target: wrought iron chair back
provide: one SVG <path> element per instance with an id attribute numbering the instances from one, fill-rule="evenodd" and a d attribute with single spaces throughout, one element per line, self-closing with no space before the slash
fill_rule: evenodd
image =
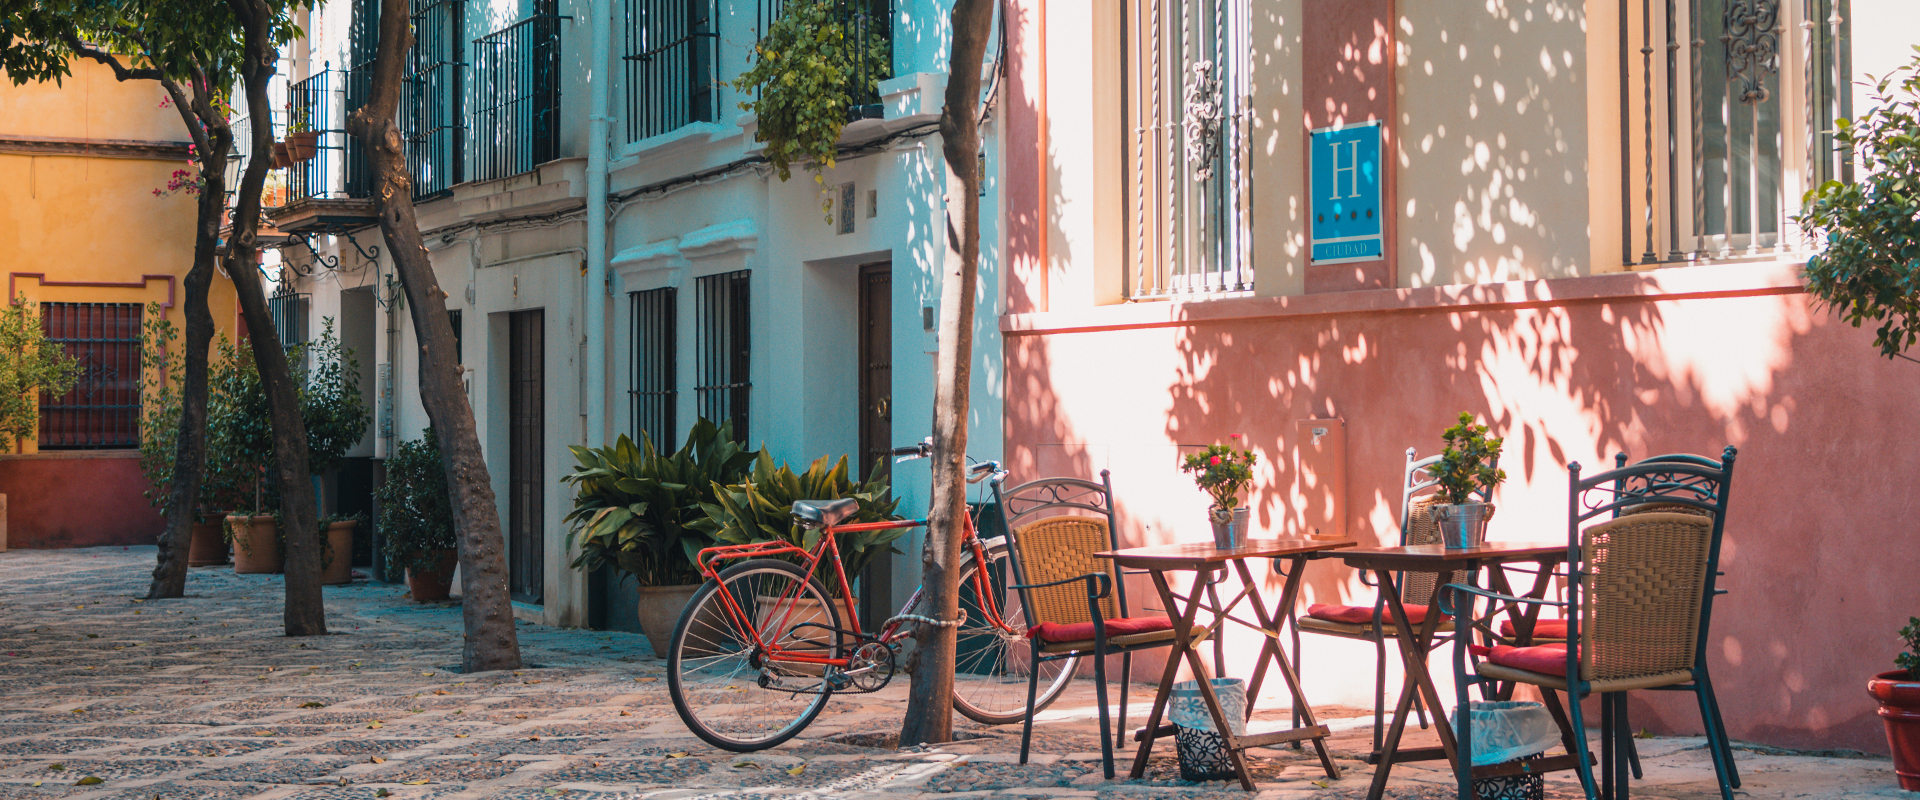
<path id="1" fill-rule="evenodd" d="M 1012 565 L 1019 586 L 1050 582 L 1065 576 L 1045 577 L 1030 573 L 1025 554 L 1028 550 L 1021 537 L 1023 530 L 1038 523 L 1058 518 L 1073 518 L 1098 521 L 1104 526 L 1105 544 L 1100 549 L 1109 550 L 1118 549 L 1117 522 L 1113 508 L 1110 471 L 1101 470 L 1099 483 L 1082 479 L 1059 477 L 1038 479 L 1007 489 L 995 484 L 992 491 L 1004 523 Z M 1098 566 L 1077 573 L 1106 571 L 1113 580 L 1111 603 L 1103 604 L 1103 610 L 1114 616 L 1124 615 L 1128 606 L 1125 584 L 1111 569 L 1111 561 L 1101 561 Z M 1033 602 L 1021 602 L 1029 630 L 1045 620 L 1036 618 Z M 1051 540 L 1062 534 L 1048 530 L 1043 536 Z M 1083 529 L 1072 538 L 1083 539 L 1088 533 Z M 1079 600 L 1084 615 L 1084 593 L 1077 593 Z M 1062 591 L 1074 591 L 1069 587 L 1062 587 Z"/>

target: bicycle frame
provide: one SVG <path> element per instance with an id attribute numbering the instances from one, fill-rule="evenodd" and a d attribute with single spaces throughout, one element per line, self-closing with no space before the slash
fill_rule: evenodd
<path id="1" fill-rule="evenodd" d="M 926 526 L 926 519 L 906 519 L 822 527 L 820 541 L 811 551 L 788 542 L 775 541 L 705 548 L 696 555 L 696 566 L 706 579 L 718 582 L 720 561 L 792 555 L 802 559 L 802 567 L 810 576 L 822 560 L 831 557 L 842 598 L 852 598 L 852 589 L 837 547 L 837 534 Z M 760 624 L 728 593 L 720 593 L 724 610 L 738 630 L 751 632 L 754 646 L 769 661 L 812 664 L 846 668 L 851 660 L 789 651 L 778 642 L 763 641 Z M 962 515 L 964 530 L 963 545 L 978 567 L 975 572 L 976 593 L 983 599 L 981 612 L 989 617 L 988 623 L 1007 631 L 1013 630 L 1002 617 L 998 598 L 988 591 L 985 548 L 978 536 L 971 515 Z M 889 620 L 876 635 L 865 634 L 853 603 L 848 602 L 846 609 L 850 617 L 846 631 L 857 639 L 889 644 L 906 637 L 902 620 Z M 797 594 L 804 584 L 796 583 L 777 603 L 782 612 L 772 630 L 784 630 L 795 609 Z M 906 614 L 917 605 L 925 590 L 920 586 L 907 601 L 899 613 Z"/>

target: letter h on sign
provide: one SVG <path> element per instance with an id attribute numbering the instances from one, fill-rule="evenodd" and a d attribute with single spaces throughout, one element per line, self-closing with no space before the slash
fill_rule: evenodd
<path id="1" fill-rule="evenodd" d="M 1380 122 L 1373 121 L 1352 125 L 1321 129 L 1310 132 L 1310 197 L 1312 262 L 1324 264 L 1377 260 L 1382 258 L 1381 153 Z"/>

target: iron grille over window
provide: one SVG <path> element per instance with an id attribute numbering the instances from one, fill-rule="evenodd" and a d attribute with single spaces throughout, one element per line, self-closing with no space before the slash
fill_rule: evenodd
<path id="1" fill-rule="evenodd" d="M 1125 124 L 1127 132 L 1128 292 L 1134 298 L 1249 291 L 1254 287 L 1249 248 L 1251 199 L 1247 165 L 1249 112 L 1247 78 L 1250 73 L 1247 0 L 1125 0 Z"/>
<path id="2" fill-rule="evenodd" d="M 42 303 L 42 327 L 48 344 L 61 346 L 80 364 L 79 378 L 72 390 L 57 398 L 41 393 L 38 445 L 43 450 L 104 449 L 132 448 L 139 446 L 141 304 Z"/>
<path id="3" fill-rule="evenodd" d="M 658 447 L 671 448 L 677 440 L 675 409 L 677 400 L 676 381 L 676 292 L 673 287 L 630 293 L 633 319 L 633 359 L 630 395 L 632 406 L 634 435 L 647 434 Z"/>
<path id="4" fill-rule="evenodd" d="M 1644 265 L 1786 253 L 1801 245 L 1790 220 L 1804 191 L 1824 180 L 1850 180 L 1852 170 L 1846 154 L 1835 150 L 1834 119 L 1850 116 L 1849 0 L 1643 0 L 1622 6 L 1620 35 L 1622 245 L 1624 263 Z"/>
<path id="5" fill-rule="evenodd" d="M 626 4 L 626 57 L 627 140 L 631 142 L 672 131 L 691 122 L 715 120 L 719 78 L 716 71 L 715 46 L 717 38 L 713 0 L 628 0 Z"/>
<path id="6" fill-rule="evenodd" d="M 349 69 L 341 78 L 344 115 L 350 115 L 370 101 L 373 63 L 378 53 L 380 0 L 354 0 L 349 33 Z M 357 138 L 349 137 L 346 145 L 343 172 L 345 193 L 348 197 L 359 198 L 370 197 L 372 177 L 365 160 L 364 146 Z"/>
<path id="7" fill-rule="evenodd" d="M 701 416 L 718 423 L 731 419 L 736 441 L 749 442 L 748 419 L 750 382 L 750 332 L 749 271 L 743 270 L 698 278 L 696 288 L 699 371 L 696 396 Z"/>
<path id="8" fill-rule="evenodd" d="M 561 20 L 567 18 L 549 14 L 538 14 L 473 42 L 475 70 L 475 146 L 469 172 L 472 180 L 491 180 L 527 172 L 558 156 L 560 92 Z"/>
<path id="9" fill-rule="evenodd" d="M 465 0 L 412 0 L 412 21 L 416 39 L 409 56 L 409 70 L 405 80 L 406 96 L 402 124 L 408 147 L 408 166 L 414 182 L 413 193 L 416 199 L 439 195 L 464 180 L 464 122 L 461 112 L 465 78 L 463 44 Z"/>
<path id="10" fill-rule="evenodd" d="M 834 15 L 846 25 L 853 41 L 862 42 L 876 35 L 885 42 L 890 62 L 892 45 L 892 0 L 835 0 Z M 878 94 L 872 86 L 884 76 L 871 75 L 864 60 L 856 60 L 844 88 L 849 107 L 849 116 L 853 119 L 882 117 L 883 112 Z M 783 14 L 788 0 L 759 0 L 756 36 L 764 35 L 769 25 Z"/>
<path id="11" fill-rule="evenodd" d="M 285 348 L 291 348 L 307 342 L 308 318 L 310 306 L 310 295 L 305 293 L 279 292 L 268 299 L 269 311 L 280 341 Z"/>

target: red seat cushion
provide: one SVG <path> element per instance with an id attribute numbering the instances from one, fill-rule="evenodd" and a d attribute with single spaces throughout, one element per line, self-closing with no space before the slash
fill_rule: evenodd
<path id="1" fill-rule="evenodd" d="M 1027 636 L 1046 642 L 1053 643 L 1091 640 L 1096 636 L 1095 623 L 1089 622 L 1065 624 L 1049 622 L 1043 622 L 1028 631 Z M 1151 617 L 1121 618 L 1104 620 L 1106 635 L 1110 637 L 1147 633 L 1172 629 L 1171 619 L 1164 616 Z"/>
<path id="2" fill-rule="evenodd" d="M 1507 645 L 1496 645 L 1490 648 L 1476 645 L 1469 648 L 1471 652 L 1486 659 L 1491 663 L 1511 668 L 1561 677 L 1566 677 L 1567 644 L 1562 641 L 1548 644 L 1526 647 L 1515 647 Z"/>
<path id="3" fill-rule="evenodd" d="M 1370 624 L 1373 618 L 1373 606 L 1349 606 L 1329 604 L 1311 604 L 1307 610 L 1307 616 L 1325 621 L 1349 624 Z M 1410 624 L 1419 624 L 1425 621 L 1428 607 L 1423 605 L 1410 605 L 1404 605 Z M 1383 607 L 1381 619 L 1384 624 L 1392 622 L 1392 609 Z"/>
<path id="4" fill-rule="evenodd" d="M 1536 621 L 1533 631 L 1533 638 L 1538 639 L 1555 639 L 1564 640 L 1567 635 L 1567 621 L 1563 619 L 1544 619 Z M 1512 638 L 1516 636 L 1514 623 L 1510 620 L 1502 620 L 1500 624 L 1500 632 L 1503 637 Z"/>

